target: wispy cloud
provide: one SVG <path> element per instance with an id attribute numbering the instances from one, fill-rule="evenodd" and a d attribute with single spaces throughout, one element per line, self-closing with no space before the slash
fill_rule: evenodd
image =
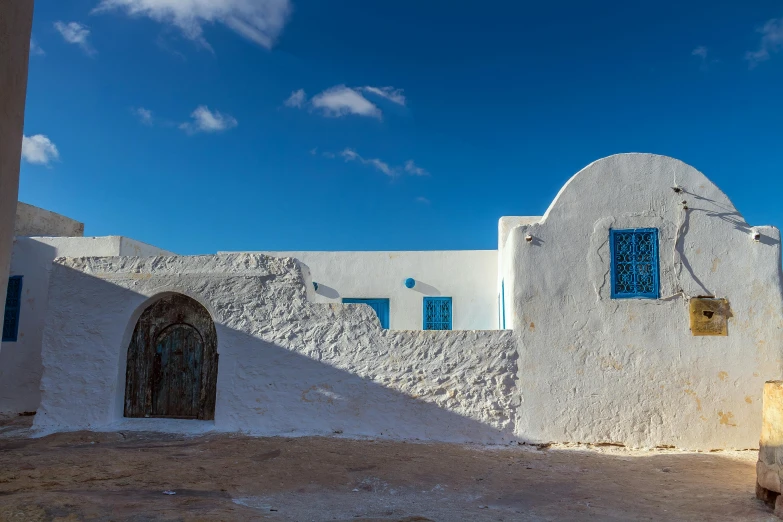
<path id="1" fill-rule="evenodd" d="M 351 161 L 357 161 L 365 165 L 371 166 L 388 176 L 393 177 L 399 173 L 394 170 L 386 163 L 381 160 L 376 158 L 366 159 L 361 156 L 354 150 L 350 148 L 346 148 L 339 154 L 344 158 L 346 162 Z"/>
<path id="2" fill-rule="evenodd" d="M 312 98 L 311 103 L 312 107 L 322 112 L 325 116 L 338 117 L 350 114 L 381 119 L 381 110 L 374 104 L 368 100 L 357 91 L 343 85 L 338 85 L 320 93 Z"/>
<path id="3" fill-rule="evenodd" d="M 411 160 L 407 161 L 403 166 L 392 166 L 388 163 L 378 158 L 366 158 L 362 156 L 354 149 L 347 147 L 338 154 L 347 162 L 357 162 L 363 165 L 369 166 L 388 176 L 393 178 L 406 173 L 417 176 L 430 175 L 427 171 L 419 167 Z M 334 158 L 337 156 L 330 152 L 323 152 L 322 156 L 328 158 Z M 317 152 L 316 148 L 311 153 Z"/>
<path id="4" fill-rule="evenodd" d="M 384 87 L 365 86 L 361 88 L 361 91 L 379 96 L 399 105 L 405 106 L 406 100 L 402 89 L 398 89 L 390 86 Z"/>
<path id="5" fill-rule="evenodd" d="M 73 22 L 65 23 L 61 21 L 54 22 L 54 27 L 60 34 L 67 43 L 74 44 L 80 46 L 87 56 L 93 56 L 98 53 L 92 46 L 89 41 L 90 31 L 87 27 L 77 22 Z"/>
<path id="6" fill-rule="evenodd" d="M 22 156 L 23 160 L 31 164 L 49 166 L 51 162 L 59 159 L 59 151 L 53 142 L 45 135 L 39 134 L 28 137 L 23 135 L 22 152 Z"/>
<path id="7" fill-rule="evenodd" d="M 428 205 L 431 204 L 431 201 L 424 197 L 420 196 L 416 198 L 416 201 L 422 204 Z"/>
<path id="8" fill-rule="evenodd" d="M 709 70 L 710 66 L 719 62 L 720 61 L 711 57 L 709 49 L 705 46 L 698 46 L 691 52 L 691 56 L 698 58 L 700 63 L 700 70 L 705 71 Z"/>
<path id="9" fill-rule="evenodd" d="M 99 13 L 117 10 L 132 16 L 146 16 L 158 22 L 175 26 L 189 39 L 211 49 L 203 34 L 204 24 L 221 23 L 243 37 L 267 49 L 272 48 L 287 22 L 291 12 L 291 0 L 102 0 L 92 13 Z"/>
<path id="10" fill-rule="evenodd" d="M 303 88 L 298 90 L 293 91 L 289 97 L 284 103 L 286 107 L 302 108 L 306 100 L 306 94 Z"/>
<path id="11" fill-rule="evenodd" d="M 31 38 L 30 41 L 30 55 L 33 56 L 43 56 L 46 54 L 42 48 L 37 44 L 33 38 Z"/>
<path id="12" fill-rule="evenodd" d="M 382 111 L 378 106 L 367 98 L 364 94 L 369 94 L 383 98 L 399 105 L 405 106 L 406 100 L 402 90 L 391 87 L 375 87 L 369 86 L 352 88 L 345 85 L 336 85 L 314 96 L 308 103 L 305 91 L 301 89 L 292 92 L 288 99 L 283 103 L 289 107 L 302 108 L 306 107 L 329 117 L 340 117 L 348 115 L 354 115 L 382 119 Z"/>
<path id="13" fill-rule="evenodd" d="M 751 69 L 756 67 L 762 62 L 769 60 L 772 54 L 780 51 L 783 47 L 783 18 L 769 20 L 757 30 L 762 36 L 758 50 L 754 51 L 748 51 L 744 57 L 749 63 Z"/>
<path id="14" fill-rule="evenodd" d="M 424 169 L 416 165 L 413 160 L 409 160 L 405 162 L 404 169 L 409 174 L 417 176 L 426 176 L 430 174 Z"/>
<path id="15" fill-rule="evenodd" d="M 132 110 L 132 112 L 136 115 L 140 122 L 144 124 L 149 126 L 153 125 L 154 120 L 152 111 L 143 107 L 139 107 Z"/>
<path id="16" fill-rule="evenodd" d="M 185 122 L 179 125 L 179 128 L 190 134 L 201 132 L 212 133 L 224 131 L 236 127 L 238 124 L 237 120 L 232 116 L 215 111 L 211 111 L 207 106 L 202 105 L 196 108 L 191 115 L 191 121 Z"/>

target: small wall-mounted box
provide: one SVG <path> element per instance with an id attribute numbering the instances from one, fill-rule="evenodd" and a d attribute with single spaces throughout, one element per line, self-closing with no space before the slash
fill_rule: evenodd
<path id="1" fill-rule="evenodd" d="M 731 317 L 731 310 L 728 300 L 708 297 L 698 297 L 690 299 L 690 326 L 693 336 L 728 336 L 728 318 Z"/>

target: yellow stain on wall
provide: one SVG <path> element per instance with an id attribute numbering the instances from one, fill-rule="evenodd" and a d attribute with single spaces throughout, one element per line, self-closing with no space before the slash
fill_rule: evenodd
<path id="1" fill-rule="evenodd" d="M 685 393 L 690 395 L 693 396 L 696 401 L 697 405 L 697 410 L 701 412 L 702 408 L 701 402 L 700 400 L 694 391 L 690 389 L 685 389 Z"/>
<path id="2" fill-rule="evenodd" d="M 727 379 L 729 375 L 727 372 L 723 371 L 722 371 L 718 373 L 718 377 L 721 381 L 725 381 L 726 377 Z"/>
<path id="3" fill-rule="evenodd" d="M 725 425 L 731 427 L 736 427 L 737 425 L 731 422 L 733 416 L 733 412 L 728 412 L 724 413 L 723 411 L 718 412 L 719 420 L 720 424 Z"/>

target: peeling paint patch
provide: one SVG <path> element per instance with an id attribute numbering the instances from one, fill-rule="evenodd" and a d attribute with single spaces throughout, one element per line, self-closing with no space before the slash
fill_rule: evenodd
<path id="1" fill-rule="evenodd" d="M 732 412 L 727 412 L 725 413 L 721 411 L 718 414 L 720 420 L 719 421 L 721 425 L 725 425 L 731 427 L 736 427 L 737 425 L 731 421 L 734 417 Z"/>
<path id="2" fill-rule="evenodd" d="M 729 374 L 725 371 L 720 371 L 718 374 L 718 378 L 722 381 L 725 381 L 727 377 L 728 379 Z"/>
<path id="3" fill-rule="evenodd" d="M 749 404 L 753 403 L 752 402 L 752 400 L 751 396 L 746 396 L 745 398 L 745 402 Z"/>
<path id="4" fill-rule="evenodd" d="M 530 331 L 535 331 L 535 323 L 533 322 L 531 322 L 529 326 Z"/>

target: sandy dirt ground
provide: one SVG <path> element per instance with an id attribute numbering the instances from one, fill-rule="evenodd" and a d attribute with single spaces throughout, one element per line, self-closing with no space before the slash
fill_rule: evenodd
<path id="1" fill-rule="evenodd" d="M 0 521 L 156 521 L 160 520 L 383 521 L 681 520 L 708 521 L 779 521 L 764 504 L 754 498 L 756 452 L 687 453 L 670 450 L 635 452 L 613 447 L 487 447 L 471 445 L 412 443 L 331 438 L 256 438 L 228 435 L 189 437 L 155 433 L 68 433 L 30 439 L 28 418 L 0 421 Z"/>

